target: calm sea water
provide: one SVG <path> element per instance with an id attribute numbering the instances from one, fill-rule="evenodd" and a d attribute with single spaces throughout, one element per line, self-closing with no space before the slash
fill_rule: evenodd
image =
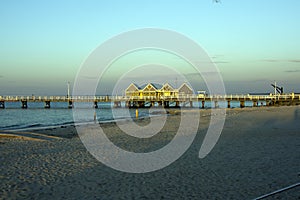
<path id="1" fill-rule="evenodd" d="M 74 124 L 73 113 L 73 109 L 67 109 L 68 104 L 60 102 L 51 102 L 51 109 L 45 109 L 43 102 L 38 103 L 28 102 L 28 109 L 21 109 L 21 102 L 6 102 L 5 109 L 0 109 L 0 129 L 5 130 L 11 130 L 31 128 L 37 128 Z M 103 122 L 131 118 L 135 118 L 135 109 L 129 109 L 123 108 L 113 109 L 118 115 L 114 115 L 111 108 L 111 103 L 98 103 L 99 108 L 95 109 L 97 118 L 98 121 Z M 158 108 L 152 108 L 150 109 L 139 109 L 139 117 L 145 117 L 158 114 L 162 110 Z M 88 109 L 92 108 L 93 104 L 85 103 L 75 104 L 76 108 L 82 108 L 84 114 L 84 109 Z M 87 122 L 93 120 L 93 116 L 83 116 L 81 120 L 83 122 Z M 215 107 L 210 101 L 205 103 L 206 109 Z M 227 108 L 227 102 L 219 102 L 219 106 L 223 108 Z M 239 102 L 232 102 L 231 105 L 233 107 L 239 107 Z M 252 106 L 252 102 L 246 102 L 245 105 L 249 107 Z M 197 108 L 201 106 L 197 102 L 192 105 Z"/>

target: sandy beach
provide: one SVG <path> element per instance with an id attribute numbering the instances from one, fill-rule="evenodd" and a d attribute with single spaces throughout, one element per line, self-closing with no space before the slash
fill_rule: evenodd
<path id="1" fill-rule="evenodd" d="M 118 171 L 106 166 L 94 158 L 86 149 L 78 136 L 74 126 L 68 126 L 30 131 L 15 134 L 2 130 L 0 140 L 0 199 L 252 199 L 296 183 L 300 182 L 300 106 L 283 106 L 279 107 L 237 108 L 227 110 L 225 124 L 221 136 L 212 151 L 203 159 L 198 158 L 199 151 L 208 127 L 210 119 L 210 110 L 200 110 L 201 118 L 196 138 L 188 150 L 180 158 L 170 165 L 160 170 L 147 173 L 127 173 Z M 167 122 L 159 134 L 147 139 L 132 138 L 124 135 L 115 123 L 108 123 L 101 125 L 110 140 L 115 144 L 127 150 L 139 152 L 147 152 L 157 150 L 170 142 L 176 132 L 181 114 L 172 112 Z M 265 199 L 300 199 L 300 187 L 296 187 Z M 149 123 L 148 119 L 143 119 L 136 122 L 140 127 Z"/>

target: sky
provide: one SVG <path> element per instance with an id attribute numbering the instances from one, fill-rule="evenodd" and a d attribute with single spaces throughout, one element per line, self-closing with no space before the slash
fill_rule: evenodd
<path id="1" fill-rule="evenodd" d="M 85 61 L 97 47 L 115 36 L 128 31 L 144 28 L 155 28 L 171 30 L 184 35 L 200 45 L 218 68 L 225 84 L 226 94 L 244 94 L 252 92 L 273 92 L 271 85 L 275 80 L 279 86 L 283 86 L 286 92 L 300 92 L 300 28 L 299 24 L 300 14 L 300 1 L 294 0 L 287 1 L 281 0 L 274 1 L 268 0 L 237 1 L 221 0 L 221 3 L 215 3 L 211 0 L 188 0 L 184 1 L 164 0 L 150 0 L 70 1 L 47 1 L 29 0 L 25 1 L 7 0 L 1 0 L 0 8 L 0 95 L 66 95 L 67 81 L 74 83 L 78 72 Z M 157 74 L 143 78 L 147 73 L 141 74 L 143 70 L 136 70 L 136 73 L 127 73 L 131 80 L 140 84 L 144 81 L 154 80 Z M 105 83 L 98 88 L 98 94 L 108 93 L 112 90 L 113 84 L 110 80 L 117 74 L 113 72 L 106 74 Z M 121 59 L 115 63 L 114 71 L 124 64 L 134 67 L 135 59 L 140 58 L 138 51 L 137 55 Z M 174 85 L 179 81 L 184 81 L 179 73 L 177 78 L 175 74 L 167 81 Z M 205 86 L 199 76 L 199 84 L 195 83 L 195 91 Z M 182 68 L 186 67 L 181 60 L 175 64 L 169 61 L 168 65 L 177 65 L 182 64 Z M 162 55 L 171 56 L 162 53 L 154 58 L 155 64 Z M 147 60 L 148 51 L 141 56 Z"/>

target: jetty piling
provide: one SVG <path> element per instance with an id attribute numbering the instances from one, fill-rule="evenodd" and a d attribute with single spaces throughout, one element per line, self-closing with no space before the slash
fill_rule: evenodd
<path id="1" fill-rule="evenodd" d="M 74 101 L 70 100 L 68 102 L 68 108 L 71 109 L 73 108 L 73 102 Z"/>
<path id="2" fill-rule="evenodd" d="M 253 100 L 253 107 L 257 107 L 258 105 L 258 101 Z"/>
<path id="3" fill-rule="evenodd" d="M 206 108 L 205 107 L 205 100 L 203 100 L 201 101 L 202 105 L 202 109 Z"/>
<path id="4" fill-rule="evenodd" d="M 0 109 L 4 109 L 5 107 L 5 101 L 0 101 Z"/>
<path id="5" fill-rule="evenodd" d="M 22 109 L 27 109 L 28 108 L 27 101 L 25 100 L 21 100 L 22 107 L 21 105 Z"/>
<path id="6" fill-rule="evenodd" d="M 96 101 L 94 101 L 94 108 L 97 109 L 98 107 L 98 102 Z"/>
<path id="7" fill-rule="evenodd" d="M 240 108 L 244 108 L 245 106 L 245 102 L 246 101 L 242 100 L 240 102 Z"/>
<path id="8" fill-rule="evenodd" d="M 138 109 L 136 109 L 136 119 L 138 119 L 139 115 Z"/>
<path id="9" fill-rule="evenodd" d="M 218 101 L 214 101 L 215 108 L 219 108 L 219 106 Z"/>
<path id="10" fill-rule="evenodd" d="M 47 109 L 50 109 L 51 105 L 50 107 L 50 101 L 45 101 L 44 104 L 45 102 L 45 106 L 43 106 Z"/>

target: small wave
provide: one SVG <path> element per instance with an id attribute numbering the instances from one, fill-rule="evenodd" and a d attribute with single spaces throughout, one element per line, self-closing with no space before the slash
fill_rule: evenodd
<path id="1" fill-rule="evenodd" d="M 25 128 L 29 128 L 42 126 L 42 124 L 38 123 L 34 123 L 36 124 L 31 124 L 26 126 Z"/>
<path id="2" fill-rule="evenodd" d="M 66 122 L 58 124 L 53 124 L 56 125 L 73 125 L 74 123 L 74 121 L 70 121 Z"/>
<path id="3" fill-rule="evenodd" d="M 14 128 L 20 127 L 21 126 L 16 124 L 14 125 L 4 126 L 0 126 L 0 129 L 5 130 L 5 129 Z"/>

